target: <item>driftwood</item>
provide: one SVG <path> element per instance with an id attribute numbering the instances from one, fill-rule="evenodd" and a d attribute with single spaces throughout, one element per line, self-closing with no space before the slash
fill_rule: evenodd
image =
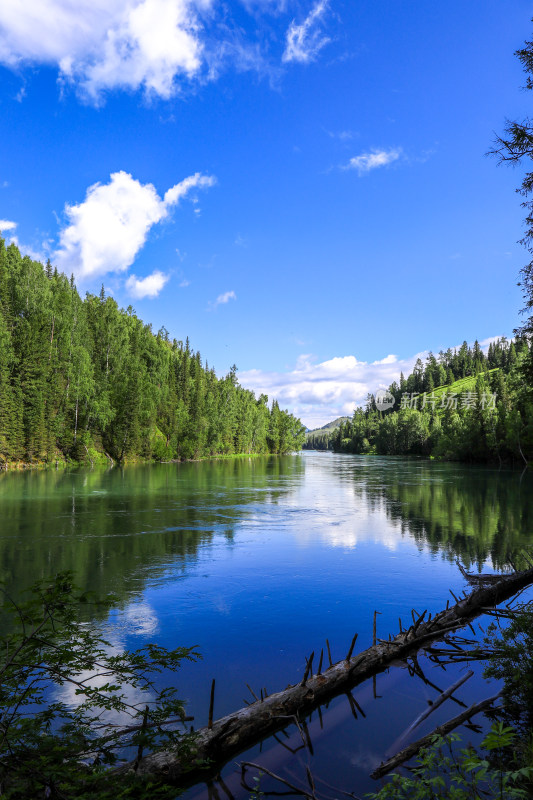
<path id="1" fill-rule="evenodd" d="M 137 775 L 149 775 L 162 782 L 178 786 L 189 786 L 216 774 L 227 761 L 284 728 L 296 718 L 302 719 L 316 708 L 386 669 L 394 662 L 401 661 L 430 643 L 466 625 L 485 610 L 511 598 L 518 592 L 533 582 L 533 568 L 501 577 L 500 581 L 484 584 L 434 616 L 426 619 L 426 612 L 414 618 L 413 624 L 389 641 L 379 641 L 361 653 L 352 656 L 352 646 L 346 658 L 331 666 L 321 674 L 312 674 L 312 658 L 306 659 L 306 669 L 301 682 L 269 696 L 261 694 L 261 698 L 247 706 L 213 722 L 196 733 L 194 753 L 189 740 L 186 751 L 180 752 L 179 744 L 175 749 L 151 754 L 141 759 L 135 771 Z M 133 771 L 134 761 L 119 768 L 119 772 Z"/>
<path id="2" fill-rule="evenodd" d="M 473 716 L 488 708 L 501 696 L 498 694 L 494 696 L 479 702 L 473 705 L 460 714 L 443 724 L 435 728 L 431 733 L 412 743 L 374 770 L 370 776 L 374 779 L 379 779 L 392 771 L 402 764 L 409 760 L 423 748 L 429 746 L 432 742 L 432 737 L 436 736 L 445 736 L 459 726 L 468 720 Z"/>
<path id="3" fill-rule="evenodd" d="M 492 584 L 496 583 L 501 579 L 501 575 L 487 574 L 480 574 L 468 573 L 457 559 L 456 563 L 462 575 L 471 585 Z"/>
<path id="4" fill-rule="evenodd" d="M 300 786 L 275 773 L 261 765 L 250 762 L 243 762 L 240 764 L 241 770 L 241 786 L 253 795 L 257 792 L 257 785 L 250 785 L 246 780 L 246 773 L 248 769 L 256 771 L 259 776 L 266 774 L 289 789 L 289 792 L 274 792 L 268 794 L 279 795 L 290 795 L 292 794 L 305 797 L 309 800 L 338 800 L 339 793 L 353 800 L 360 800 L 360 798 L 352 792 L 348 792 L 333 786 L 320 779 L 313 776 L 309 767 L 306 767 L 306 774 L 308 786 Z M 321 794 L 319 795 L 316 788 L 315 781 L 320 782 L 328 788 L 334 790 L 334 796 Z"/>
<path id="5" fill-rule="evenodd" d="M 388 751 L 395 753 L 404 740 L 408 738 L 413 731 L 438 708 L 448 699 L 467 681 L 474 675 L 474 672 L 471 670 L 456 681 L 447 689 L 444 691 L 420 714 L 416 718 L 396 741 Z"/>

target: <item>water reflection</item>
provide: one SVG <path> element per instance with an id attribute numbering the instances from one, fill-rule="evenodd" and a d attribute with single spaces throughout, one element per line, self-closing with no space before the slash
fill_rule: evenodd
<path id="1" fill-rule="evenodd" d="M 320 539 L 326 547 L 350 549 L 372 541 L 395 553 L 407 539 L 451 560 L 460 557 L 469 567 L 490 560 L 496 569 L 505 568 L 532 539 L 532 476 L 511 472 L 405 459 L 307 453 L 298 457 L 241 459 L 190 464 L 137 466 L 124 469 L 4 473 L 0 475 L 0 577 L 16 595 L 21 586 L 59 570 L 73 569 L 81 586 L 105 595 L 110 590 L 124 597 L 148 577 L 153 581 L 168 568 L 185 573 L 195 562 L 199 551 L 212 546 L 215 534 L 231 545 L 237 529 L 266 529 L 276 526 L 294 533 L 302 544 Z"/>
<path id="2" fill-rule="evenodd" d="M 533 476 L 515 471 L 460 466 L 453 464 L 441 464 L 429 461 L 394 458 L 363 457 L 352 457 L 352 463 L 343 464 L 339 471 L 341 480 L 351 483 L 356 503 L 374 515 L 384 513 L 402 537 L 410 536 L 422 546 L 428 546 L 433 553 L 443 552 L 449 560 L 462 559 L 466 564 L 480 567 L 489 559 L 496 570 L 507 567 L 519 557 L 520 551 L 531 545 L 533 530 Z"/>
<path id="3" fill-rule="evenodd" d="M 306 654 L 323 648 L 328 637 L 335 660 L 344 657 L 356 630 L 361 650 L 371 643 L 373 611 L 380 610 L 378 636 L 398 630 L 398 616 L 407 621 L 412 607 L 437 611 L 445 605 L 451 587 L 456 593 L 466 587 L 453 561 L 459 557 L 470 567 L 488 561 L 501 570 L 531 541 L 532 476 L 510 472 L 414 460 L 305 452 L 300 456 L 244 459 L 177 465 L 134 466 L 125 469 L 33 472 L 0 474 L 0 575 L 16 598 L 31 581 L 63 569 L 73 569 L 78 583 L 102 596 L 113 590 L 121 602 L 104 622 L 110 629 L 109 639 L 117 648 L 135 648 L 150 640 L 167 647 L 198 645 L 204 660 L 179 670 L 179 690 L 198 726 L 206 722 L 211 679 L 217 678 L 216 717 L 242 706 L 247 682 L 272 692 L 302 678 Z M 363 770 L 405 727 L 426 702 L 392 672 L 379 678 L 379 691 L 387 700 L 374 700 L 364 687 L 356 697 L 368 716 L 354 722 L 345 698 L 330 707 L 328 732 L 332 730 L 332 710 L 339 715 L 338 730 L 323 735 L 324 745 L 315 757 L 318 771 Z M 351 724 L 360 735 L 352 740 Z"/>
<path id="4" fill-rule="evenodd" d="M 263 458 L 226 460 L 188 464 L 143 465 L 111 470 L 30 471 L 23 473 L 0 473 L 0 578 L 14 597 L 18 597 L 20 588 L 60 570 L 74 570 L 78 585 L 102 595 L 111 591 L 120 596 L 131 593 L 140 576 L 154 578 L 170 564 L 185 571 L 195 560 L 200 549 L 211 546 L 215 533 L 231 544 L 236 525 L 248 515 L 253 504 L 276 504 L 304 474 L 301 458 Z"/>

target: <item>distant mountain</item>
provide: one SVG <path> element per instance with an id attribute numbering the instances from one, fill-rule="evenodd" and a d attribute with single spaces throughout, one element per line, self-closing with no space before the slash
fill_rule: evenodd
<path id="1" fill-rule="evenodd" d="M 318 430 L 333 430 L 339 427 L 344 422 L 351 418 L 348 416 L 343 416 L 338 418 L 333 421 L 328 423 Z"/>
<path id="2" fill-rule="evenodd" d="M 331 449 L 330 442 L 330 438 L 333 431 L 341 425 L 345 421 L 351 419 L 348 417 L 340 417 L 328 423 L 320 428 L 306 431 L 306 438 L 302 449 L 325 450 Z"/>
<path id="3" fill-rule="evenodd" d="M 350 419 L 350 417 L 344 416 L 336 419 L 330 422 L 319 428 L 308 430 L 305 435 L 316 434 L 320 431 L 331 431 L 337 428 L 344 422 Z"/>

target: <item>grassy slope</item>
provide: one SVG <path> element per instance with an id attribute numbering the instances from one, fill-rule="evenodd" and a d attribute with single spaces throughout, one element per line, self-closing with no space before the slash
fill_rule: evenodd
<path id="1" fill-rule="evenodd" d="M 320 428 L 310 430 L 306 432 L 306 438 L 309 438 L 311 436 L 317 437 L 321 437 L 329 435 L 333 430 L 337 428 L 345 421 L 350 419 L 350 417 L 340 417 L 331 422 L 328 423 Z"/>
<path id="2" fill-rule="evenodd" d="M 451 384 L 438 387 L 434 390 L 435 395 L 441 395 L 444 393 L 455 393 L 459 394 L 465 391 L 471 391 L 475 390 L 475 387 L 477 376 L 469 376 L 458 380 Z M 481 373 L 482 375 L 488 376 L 498 371 L 498 367 Z"/>
<path id="3" fill-rule="evenodd" d="M 456 381 L 451 384 L 441 386 L 434 389 L 434 398 L 442 398 L 443 395 L 455 395 L 458 400 L 462 392 L 471 392 L 475 391 L 477 375 L 463 378 Z M 420 410 L 422 407 L 424 394 L 426 394 L 428 399 L 428 404 L 432 402 L 432 394 L 429 392 L 421 394 L 418 398 L 417 406 Z M 497 372 L 498 367 L 481 373 L 488 378 L 492 373 Z M 440 403 L 433 401 L 435 410 L 440 411 L 443 409 Z M 487 386 L 487 391 L 491 390 Z"/>

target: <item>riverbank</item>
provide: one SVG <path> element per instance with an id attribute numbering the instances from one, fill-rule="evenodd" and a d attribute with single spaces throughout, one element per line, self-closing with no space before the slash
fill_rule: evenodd
<path id="1" fill-rule="evenodd" d="M 95 467 L 99 466 L 109 468 L 135 465 L 196 463 L 225 460 L 248 459 L 269 456 L 280 456 L 289 455 L 298 451 L 289 451 L 284 453 L 249 453 L 217 454 L 189 459 L 172 459 L 166 460 L 156 459 L 130 458 L 118 461 L 104 454 L 98 454 L 98 458 L 89 458 L 79 461 L 58 458 L 49 462 L 27 462 L 21 461 L 0 463 L 0 472 L 33 470 L 40 469 L 60 469 L 76 467 Z"/>

